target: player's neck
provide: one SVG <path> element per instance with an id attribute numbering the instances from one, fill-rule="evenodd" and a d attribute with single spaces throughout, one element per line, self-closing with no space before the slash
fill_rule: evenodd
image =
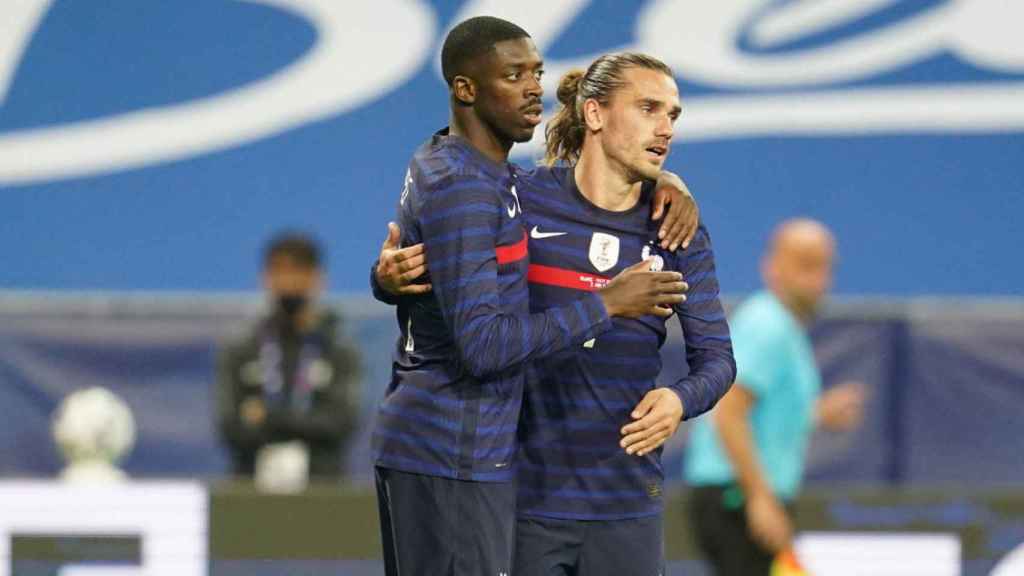
<path id="1" fill-rule="evenodd" d="M 582 194 L 595 205 L 606 210 L 620 212 L 629 210 L 635 206 L 640 198 L 642 182 L 633 181 L 621 170 L 616 170 L 611 161 L 595 146 L 584 146 L 574 170 L 574 176 L 578 187 Z"/>
<path id="2" fill-rule="evenodd" d="M 486 157 L 497 163 L 503 163 L 507 162 L 512 143 L 501 138 L 475 116 L 469 113 L 461 114 L 453 110 L 449 124 L 449 133 L 467 140 L 473 147 Z"/>

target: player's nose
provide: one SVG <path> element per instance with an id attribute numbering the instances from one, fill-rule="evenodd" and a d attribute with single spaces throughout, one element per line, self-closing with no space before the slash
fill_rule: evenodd
<path id="1" fill-rule="evenodd" d="M 662 115 L 659 119 L 655 127 L 655 135 L 660 138 L 663 138 L 667 140 L 671 139 L 674 133 L 674 125 L 670 116 L 666 115 Z"/>
<path id="2" fill-rule="evenodd" d="M 531 77 L 526 86 L 525 92 L 525 96 L 530 99 L 538 99 L 542 98 L 544 91 L 543 87 L 539 79 L 535 77 Z"/>

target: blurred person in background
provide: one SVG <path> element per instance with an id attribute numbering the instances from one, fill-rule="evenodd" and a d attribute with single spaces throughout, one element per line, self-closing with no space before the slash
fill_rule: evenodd
<path id="1" fill-rule="evenodd" d="M 320 249 L 313 240 L 301 234 L 288 233 L 276 237 L 266 246 L 262 281 L 272 308 L 240 339 L 228 345 L 220 352 L 217 380 L 217 420 L 221 433 L 232 454 L 235 474 L 243 477 L 289 475 L 292 487 L 301 488 L 307 479 L 337 479 L 343 474 L 342 454 L 357 423 L 359 358 L 354 347 L 340 336 L 340 316 L 318 303 L 325 283 Z"/>
<path id="2" fill-rule="evenodd" d="M 861 422 L 865 394 L 862 383 L 842 383 L 821 394 L 821 382 L 807 330 L 831 284 L 836 240 L 823 224 L 806 218 L 785 221 L 776 228 L 762 263 L 762 276 L 767 289 L 753 295 L 738 307 L 730 320 L 737 371 L 736 382 L 709 417 L 696 423 L 686 455 L 686 479 L 693 487 L 689 518 L 700 550 L 710 562 L 717 576 L 769 576 L 775 556 L 791 555 L 793 531 L 790 505 L 800 486 L 808 440 L 817 425 L 835 431 L 851 430 Z"/>

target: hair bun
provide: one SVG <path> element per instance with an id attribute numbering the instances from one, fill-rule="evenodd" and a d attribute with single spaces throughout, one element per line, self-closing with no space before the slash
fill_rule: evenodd
<path id="1" fill-rule="evenodd" d="M 562 76 L 560 80 L 556 95 L 559 102 L 566 106 L 574 105 L 584 73 L 584 70 L 571 70 Z"/>

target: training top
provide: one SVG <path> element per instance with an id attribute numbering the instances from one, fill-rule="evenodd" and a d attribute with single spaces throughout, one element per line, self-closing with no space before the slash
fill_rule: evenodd
<path id="1" fill-rule="evenodd" d="M 656 383 L 663 364 L 660 349 L 666 338 L 666 319 L 651 315 L 633 319 L 613 318 L 614 328 L 583 344 L 535 361 L 527 385 L 520 430 L 521 448 L 518 463 L 518 510 L 520 515 L 583 520 L 609 520 L 649 516 L 661 513 L 663 473 L 659 449 L 642 457 L 627 455 L 619 445 L 621 427 L 633 421 L 629 414 Z M 661 250 L 657 237 L 658 223 L 649 220 L 652 186 L 645 186 L 637 206 L 624 212 L 607 211 L 591 203 L 577 188 L 571 167 L 540 168 L 520 177 L 519 193 L 530 234 L 530 300 L 533 311 L 558 307 L 600 287 L 625 268 L 653 256 L 656 269 L 679 271 L 690 286 L 685 303 L 673 307 L 686 343 L 670 361 L 688 365 L 688 375 L 666 385 L 681 398 L 686 420 L 708 411 L 731 387 L 735 373 L 729 330 L 721 304 L 710 237 L 702 224 L 687 250 Z"/>
<path id="2" fill-rule="evenodd" d="M 598 295 L 583 293 L 543 312 L 530 314 L 527 280 L 529 261 L 516 174 L 509 164 L 491 161 L 464 139 L 441 130 L 417 150 L 409 166 L 397 213 L 404 247 L 421 242 L 425 244 L 428 275 L 423 279 L 432 283 L 432 293 L 398 300 L 397 317 L 401 332 L 393 355 L 392 377 L 378 413 L 372 441 L 374 464 L 389 469 L 474 481 L 511 481 L 514 477 L 515 434 L 522 401 L 526 362 L 559 349 L 575 348 L 611 328 L 611 322 Z"/>

